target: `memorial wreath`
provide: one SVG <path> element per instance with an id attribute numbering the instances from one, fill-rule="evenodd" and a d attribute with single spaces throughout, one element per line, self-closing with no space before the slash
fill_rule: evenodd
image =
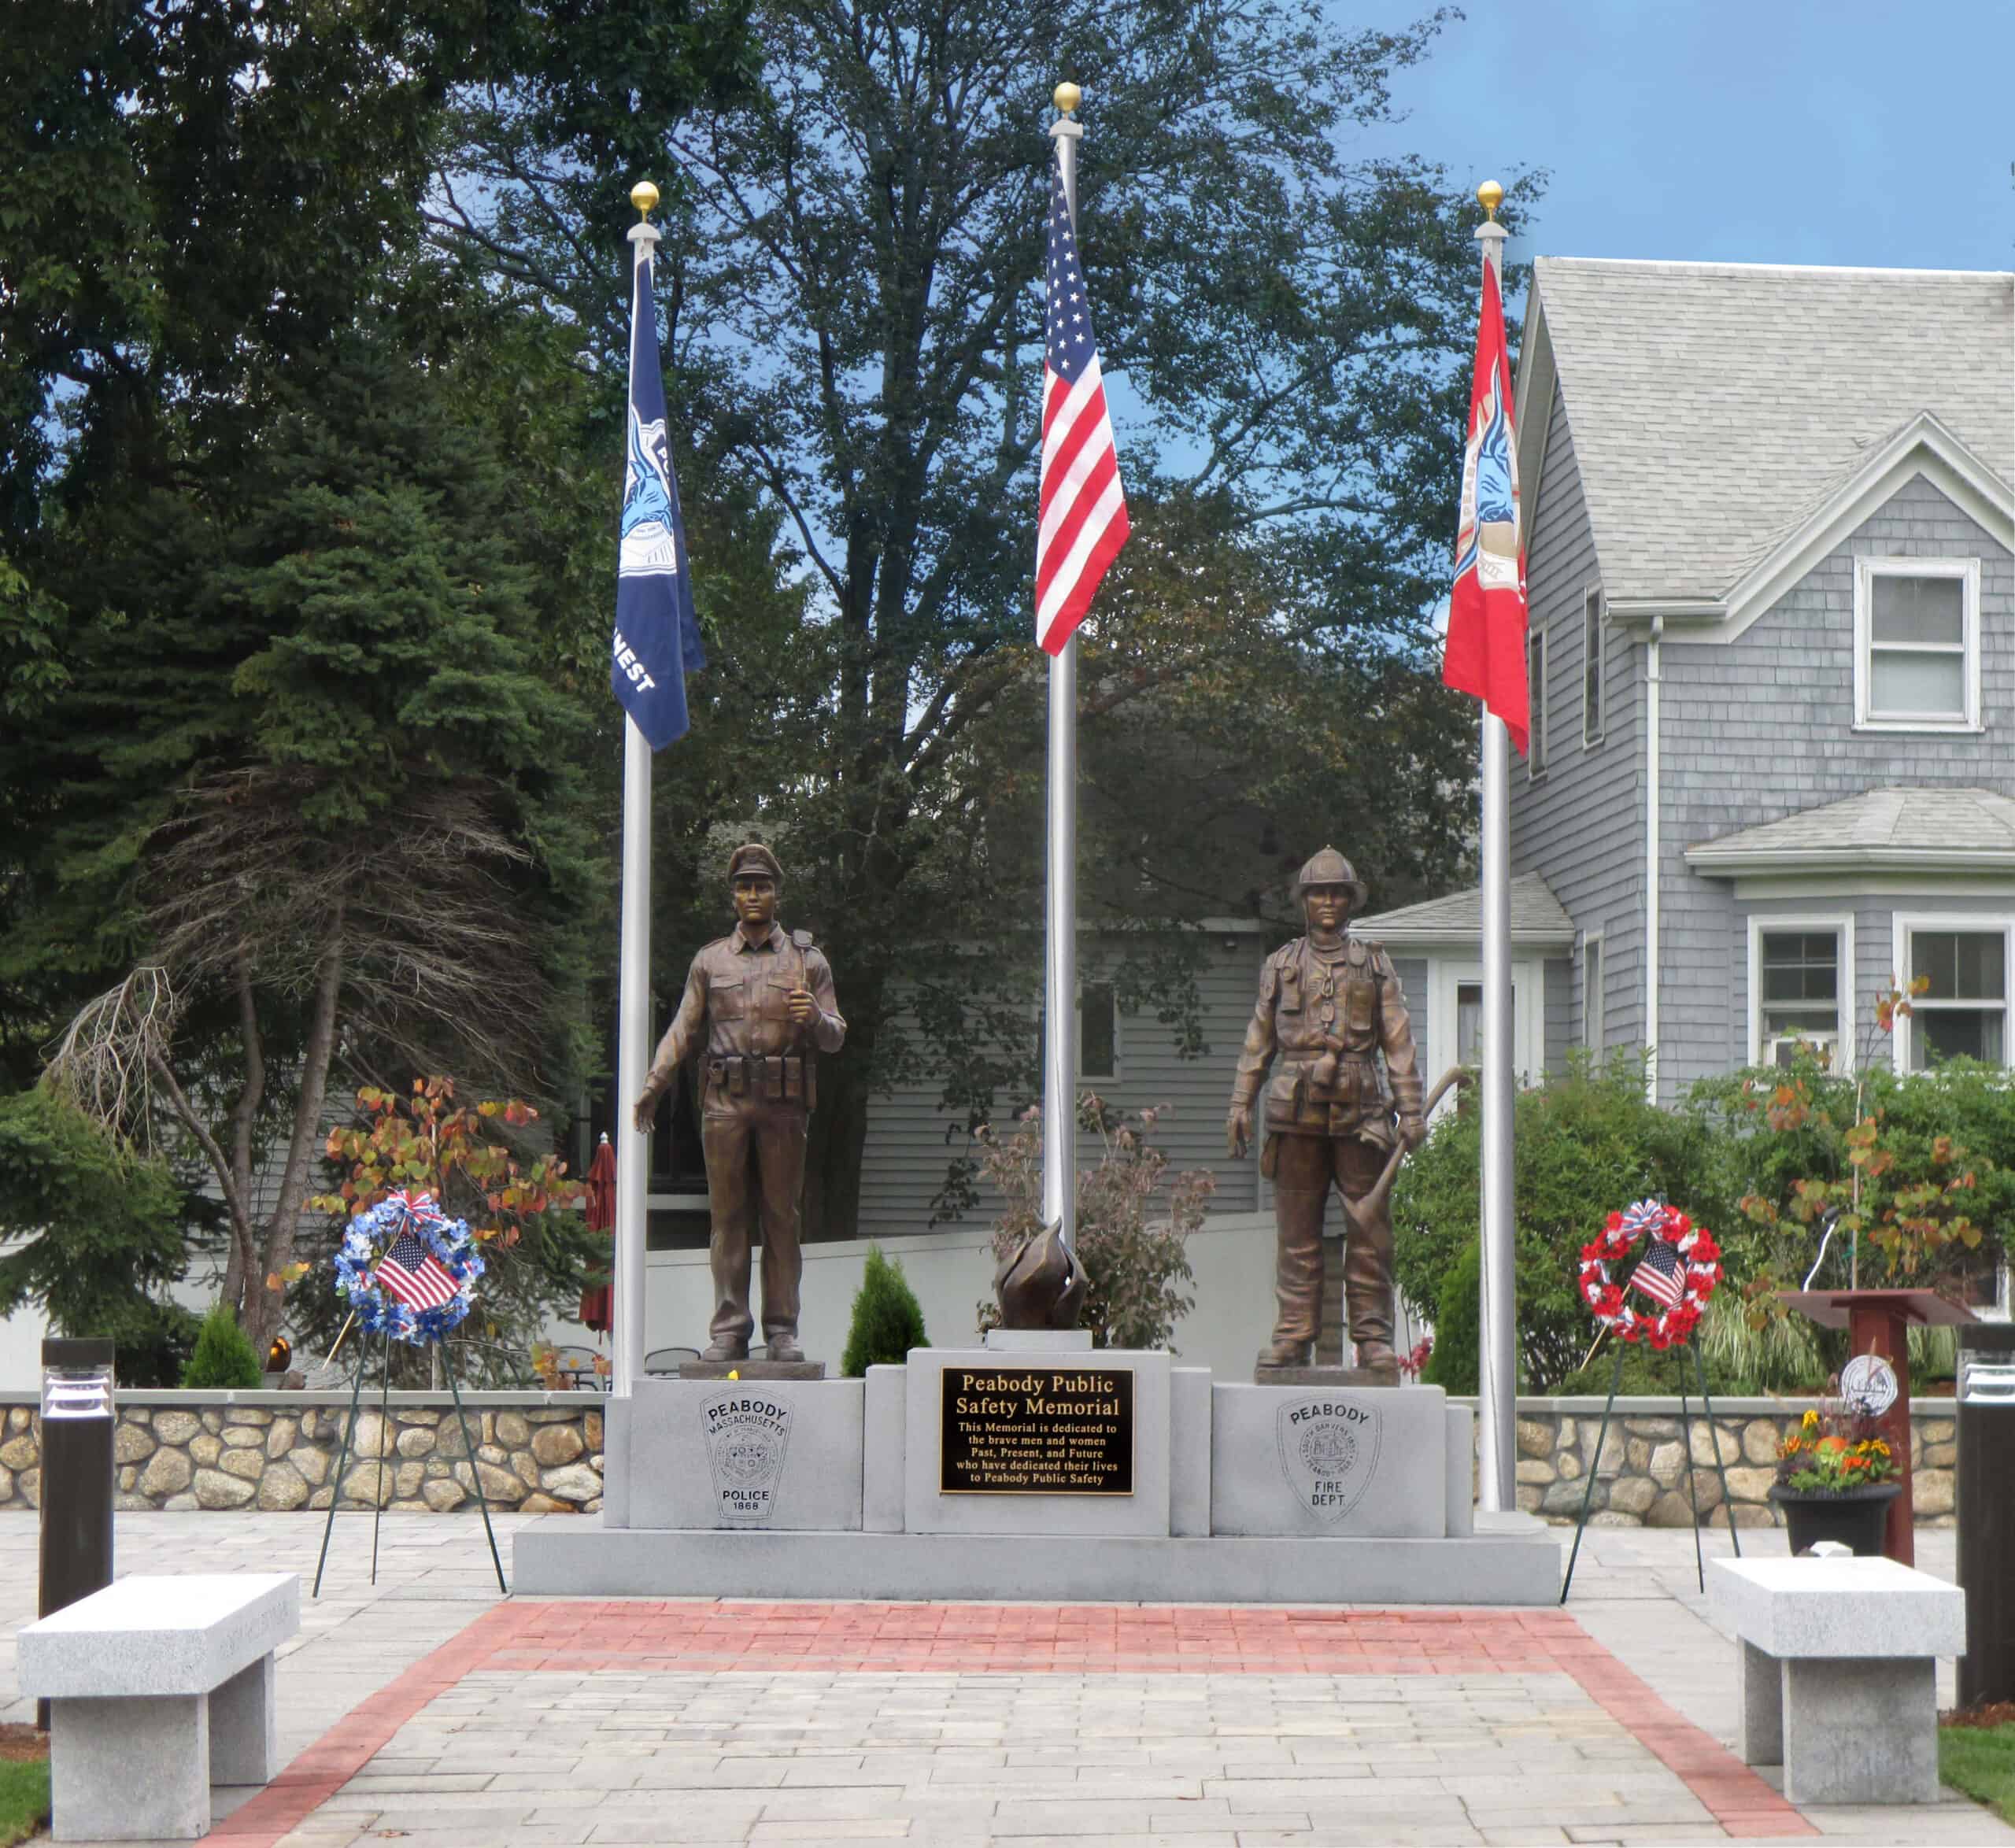
<path id="1" fill-rule="evenodd" d="M 1603 1232 L 1581 1251 L 1579 1291 L 1597 1319 L 1623 1340 L 1646 1341 L 1658 1351 L 1688 1340 L 1722 1275 L 1720 1250 L 1706 1228 L 1697 1225 L 1682 1211 L 1659 1200 L 1646 1199 L 1609 1215 Z M 1642 1240 L 1645 1247 L 1624 1283 L 1612 1281 L 1610 1266 L 1629 1257 Z M 1640 1309 L 1628 1299 L 1630 1290 L 1645 1296 L 1653 1308 Z"/>
<path id="2" fill-rule="evenodd" d="M 486 1268 L 467 1222 L 448 1218 L 429 1194 L 394 1193 L 349 1222 L 335 1257 L 336 1288 L 351 1303 L 362 1329 L 416 1345 L 440 1342 L 464 1319 L 471 1307 L 474 1284 Z"/>

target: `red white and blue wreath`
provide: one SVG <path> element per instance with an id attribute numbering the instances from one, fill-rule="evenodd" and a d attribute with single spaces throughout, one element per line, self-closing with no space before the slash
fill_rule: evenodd
<path id="1" fill-rule="evenodd" d="M 350 1301 L 362 1329 L 416 1345 L 438 1343 L 469 1314 L 475 1283 L 486 1269 L 467 1222 L 448 1218 L 428 1193 L 396 1192 L 350 1222 L 335 1258 L 337 1289 Z"/>
<path id="2" fill-rule="evenodd" d="M 1597 1319 L 1624 1340 L 1647 1342 L 1658 1351 L 1687 1342 L 1722 1275 L 1719 1248 L 1706 1227 L 1696 1225 L 1682 1210 L 1656 1199 L 1644 1199 L 1609 1215 L 1603 1233 L 1581 1250 L 1579 1272 L 1580 1292 Z M 1629 1258 L 1641 1239 L 1645 1247 L 1624 1284 L 1611 1281 L 1610 1266 Z M 1629 1299 L 1629 1291 L 1643 1295 L 1654 1308 L 1642 1310 Z"/>

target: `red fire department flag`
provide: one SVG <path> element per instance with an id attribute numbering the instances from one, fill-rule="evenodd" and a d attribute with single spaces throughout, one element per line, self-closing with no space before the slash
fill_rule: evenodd
<path id="1" fill-rule="evenodd" d="M 1494 266 L 1486 262 L 1465 452 L 1459 529 L 1443 678 L 1450 688 L 1477 697 L 1504 724 L 1521 755 L 1528 750 L 1527 606 L 1512 412 L 1512 388 L 1500 296 Z"/>

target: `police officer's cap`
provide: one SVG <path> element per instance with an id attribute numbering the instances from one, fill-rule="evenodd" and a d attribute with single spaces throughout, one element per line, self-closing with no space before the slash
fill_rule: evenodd
<path id="1" fill-rule="evenodd" d="M 738 847 L 732 855 L 727 874 L 730 884 L 745 874 L 767 876 L 781 889 L 783 881 L 782 869 L 777 859 L 769 847 L 760 842 L 748 842 Z"/>
<path id="2" fill-rule="evenodd" d="M 1294 896 L 1298 903 L 1310 889 L 1320 886 L 1337 886 L 1346 889 L 1350 893 L 1352 912 L 1361 911 L 1368 900 L 1368 888 L 1357 876 L 1350 862 L 1337 850 L 1327 845 L 1304 863 L 1296 878 Z"/>

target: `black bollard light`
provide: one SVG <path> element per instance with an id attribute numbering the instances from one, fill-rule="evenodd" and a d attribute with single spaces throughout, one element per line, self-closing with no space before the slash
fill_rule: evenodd
<path id="1" fill-rule="evenodd" d="M 1957 1580 L 1966 1598 L 1966 1654 L 1958 1664 L 1957 1688 L 1960 1708 L 2015 1700 L 2015 1325 L 1976 1321 L 1958 1328 L 1956 1511 L 1957 1514 Z"/>
<path id="2" fill-rule="evenodd" d="M 108 1340 L 48 1338 L 42 1344 L 39 1616 L 46 1617 L 110 1584 L 113 1576 L 114 1343 Z M 38 1703 L 38 1726 L 47 1729 L 48 1705 Z"/>

